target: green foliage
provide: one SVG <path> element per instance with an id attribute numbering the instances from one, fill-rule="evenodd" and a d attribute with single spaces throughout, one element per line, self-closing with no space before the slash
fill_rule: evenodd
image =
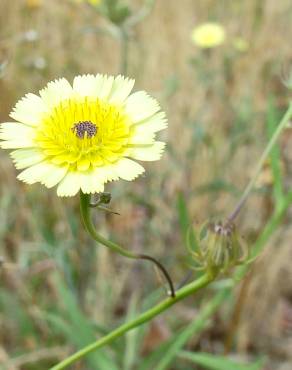
<path id="1" fill-rule="evenodd" d="M 243 183 L 237 182 L 238 165 L 247 180 L 253 164 L 247 169 L 245 156 L 241 162 L 240 154 L 260 150 L 275 131 L 282 114 L 282 106 L 288 102 L 286 91 L 272 81 L 279 66 L 277 55 L 283 39 L 283 59 L 288 48 L 284 37 L 277 37 L 277 48 L 266 54 L 272 36 L 264 25 L 272 23 L 263 1 L 257 1 L 246 25 L 239 29 L 247 29 L 249 22 L 257 32 L 249 31 L 258 44 L 257 61 L 249 55 L 229 55 L 230 43 L 221 49 L 206 51 L 193 49 L 188 36 L 190 15 L 174 2 L 160 2 L 155 9 L 156 23 L 146 22 L 137 31 L 129 26 L 140 23 L 150 12 L 135 13 L 129 0 L 105 0 L 96 9 L 113 23 L 91 18 L 93 8 L 79 4 L 68 10 L 66 2 L 42 2 L 46 5 L 39 11 L 25 9 L 27 2 L 7 2 L 7 6 L 20 7 L 17 14 L 5 12 L 1 36 L 3 47 L 0 63 L 1 115 L 6 121 L 13 101 L 23 90 L 36 91 L 46 80 L 63 74 L 92 73 L 116 69 L 120 61 L 118 54 L 122 35 L 116 29 L 127 30 L 124 57 L 129 63 L 129 75 L 137 79 L 138 90 L 148 83 L 166 107 L 170 124 L 168 150 L 168 157 L 152 170 L 147 168 L 147 182 L 142 179 L 130 186 L 124 184 L 132 199 L 113 199 L 114 209 L 121 210 L 121 216 L 99 213 L 94 220 L 105 236 L 108 232 L 132 250 L 141 249 L 158 256 L 173 258 L 186 252 L 182 247 L 197 250 L 196 238 L 192 227 L 195 221 L 202 222 L 205 216 L 227 211 L 230 203 L 240 196 Z M 153 292 L 152 282 L 139 267 L 98 249 L 82 232 L 77 202 L 62 199 L 57 201 L 47 192 L 17 184 L 14 171 L 3 156 L 1 160 L 0 239 L 0 253 L 7 261 L 1 272 L 0 307 L 1 331 L 1 360 L 6 368 L 5 355 L 12 365 L 22 355 L 31 353 L 34 360 L 18 367 L 25 370 L 45 370 L 59 359 L 49 354 L 51 346 L 61 346 L 71 353 L 105 335 L 125 321 L 129 321 L 164 298 L 162 289 Z M 214 328 L 214 313 L 230 312 L 236 297 L 233 293 L 234 281 L 241 279 L 248 270 L 248 265 L 240 267 L 228 281 L 214 283 L 212 293 L 194 299 L 181 308 L 196 312 L 193 318 L 181 319 L 174 307 L 166 320 L 170 337 L 147 356 L 143 352 L 148 331 L 146 325 L 128 332 L 126 336 L 91 354 L 71 370 L 190 370 L 196 367 L 213 370 L 261 370 L 264 364 L 262 360 L 245 363 L 213 353 L 203 353 L 195 340 L 204 334 L 212 341 L 205 330 Z M 272 174 L 272 183 L 265 185 L 256 193 L 268 198 L 272 194 L 275 209 L 270 209 L 263 230 L 255 230 L 257 239 L 251 246 L 252 257 L 257 257 L 283 223 L 287 210 L 292 203 L 292 191 L 286 191 L 280 144 L 276 144 L 271 151 L 268 166 Z M 198 18 L 207 14 L 212 18 L 221 17 L 222 8 L 220 4 L 204 8 L 203 3 L 192 8 Z M 29 24 L 41 37 L 49 34 L 48 43 L 22 41 L 22 32 Z M 227 17 L 240 19 L 246 2 L 228 1 Z M 44 55 L 49 65 L 44 71 L 27 66 L 37 55 Z M 162 44 L 156 43 L 158 23 L 168 40 Z M 181 272 L 174 263 L 169 268 L 176 281 Z M 271 96 L 263 112 L 263 99 L 267 85 Z M 34 354 L 43 349 L 48 349 L 48 357 L 41 360 Z M 284 11 L 285 22 L 278 28 L 286 31 L 290 20 Z M 198 207 L 195 200 L 201 197 L 207 199 L 203 208 Z M 150 10 L 154 6 L 155 0 L 147 0 L 142 3 Z M 100 30 L 95 36 L 79 31 L 88 29 Z M 149 34 L 148 44 L 142 44 L 145 34 Z M 254 230 L 247 230 L 247 241 L 253 243 L 249 233 Z M 183 58 L 184 49 L 191 63 Z M 165 32 L 164 25 L 173 26 Z M 260 61 L 260 50 L 265 50 Z M 260 123 L 266 121 L 263 131 Z M 154 23 L 155 33 L 150 32 Z M 283 16 L 279 12 L 277 22 Z M 156 234 L 153 239 L 153 224 Z"/>
<path id="2" fill-rule="evenodd" d="M 281 164 L 280 148 L 279 143 L 276 143 L 272 149 L 270 155 L 270 160 L 273 180 L 273 184 L 275 203 L 277 207 L 282 205 L 284 195 L 283 190 L 283 184 Z M 269 101 L 267 115 L 267 129 L 268 137 L 271 138 L 276 129 L 279 121 L 280 113 L 275 106 L 274 99 L 270 98 Z"/>
<path id="3" fill-rule="evenodd" d="M 194 320 L 188 324 L 185 328 L 178 331 L 171 339 L 164 343 L 153 352 L 142 364 L 137 370 L 146 370 L 151 368 L 155 368 L 157 370 L 167 370 L 181 350 L 186 344 L 190 339 L 202 332 L 208 324 L 209 319 L 220 306 L 226 297 L 226 291 L 224 291 L 219 293 L 212 299 L 202 308 L 197 316 L 195 316 Z"/>
<path id="4" fill-rule="evenodd" d="M 65 286 L 60 276 L 55 275 L 55 283 L 58 290 L 58 300 L 63 306 L 63 320 L 60 315 L 48 314 L 46 315 L 47 319 L 56 331 L 65 336 L 66 340 L 74 345 L 77 349 L 83 347 L 92 342 L 96 339 L 96 328 L 81 311 L 76 299 L 68 287 Z M 114 359 L 104 350 L 100 350 L 89 355 L 85 360 L 92 369 L 101 370 L 117 370 L 118 368 Z"/>
<path id="5" fill-rule="evenodd" d="M 260 370 L 262 369 L 264 364 L 264 360 L 258 360 L 257 362 L 248 364 L 242 364 L 241 362 L 235 361 L 223 356 L 214 355 L 206 353 L 195 353 L 186 351 L 182 351 L 178 354 L 180 358 L 187 360 L 203 367 L 204 369 L 213 370 Z"/>

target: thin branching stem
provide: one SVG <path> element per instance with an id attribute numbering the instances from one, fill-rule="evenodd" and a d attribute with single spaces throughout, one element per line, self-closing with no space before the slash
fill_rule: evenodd
<path id="1" fill-rule="evenodd" d="M 129 38 L 128 29 L 124 26 L 123 25 L 119 28 L 120 34 L 120 46 L 121 50 L 120 55 L 120 64 L 119 71 L 121 75 L 127 75 L 128 71 L 128 58 L 129 52 L 128 54 L 129 44 Z"/>
<path id="2" fill-rule="evenodd" d="M 233 222 L 238 215 L 245 203 L 249 195 L 255 184 L 264 164 L 270 153 L 273 147 L 280 135 L 282 131 L 286 126 L 288 122 L 292 116 L 292 104 L 291 102 L 286 112 L 278 126 L 267 145 L 255 169 L 254 175 L 252 177 L 244 191 L 239 201 L 233 211 L 229 216 L 226 221 L 226 225 Z"/>

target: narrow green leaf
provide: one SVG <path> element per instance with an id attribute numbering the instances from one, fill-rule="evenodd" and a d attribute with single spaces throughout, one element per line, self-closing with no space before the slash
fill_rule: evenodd
<path id="1" fill-rule="evenodd" d="M 191 222 L 186 202 L 184 196 L 182 192 L 179 192 L 177 198 L 177 203 L 178 219 L 184 244 L 186 245 L 186 238 L 187 232 Z"/>
<path id="2" fill-rule="evenodd" d="M 272 174 L 273 178 L 274 196 L 276 204 L 276 207 L 279 207 L 282 203 L 284 197 L 282 176 L 281 163 L 280 148 L 277 142 L 272 149 L 270 153 L 270 157 Z M 278 111 L 275 106 L 273 99 L 269 99 L 267 118 L 267 132 L 270 139 L 275 131 L 276 130 L 280 115 Z"/>
<path id="3" fill-rule="evenodd" d="M 177 197 L 177 204 L 178 218 L 180 226 L 183 242 L 186 248 L 189 250 L 195 251 L 197 249 L 197 245 L 196 236 L 194 230 L 192 226 L 192 222 L 184 196 L 180 191 Z"/>
<path id="4" fill-rule="evenodd" d="M 154 369 L 158 370 L 166 370 L 183 347 L 192 336 L 196 335 L 202 331 L 206 327 L 208 320 L 225 299 L 226 293 L 221 291 L 216 295 L 213 298 L 199 313 L 193 322 L 188 326 L 177 336 L 175 340 L 164 353 L 163 357 L 161 359 Z"/>
<path id="5" fill-rule="evenodd" d="M 138 328 L 126 333 L 125 338 L 126 343 L 125 347 L 124 356 L 124 370 L 131 370 L 133 367 L 137 356 L 139 351 L 138 350 L 138 343 L 139 343 L 137 339 L 138 332 Z M 133 295 L 128 309 L 126 321 L 130 321 L 131 320 L 136 316 L 137 312 L 137 295 Z"/>
<path id="6" fill-rule="evenodd" d="M 54 319 L 51 315 L 50 319 L 50 323 L 55 324 L 55 328 L 61 330 L 63 334 L 68 338 L 66 339 L 78 348 L 81 348 L 97 339 L 93 325 L 81 311 L 75 298 L 71 291 L 65 286 L 59 275 L 55 275 L 55 285 L 58 289 L 59 299 L 63 303 L 66 316 L 66 322 Z M 100 350 L 89 355 L 86 360 L 90 367 L 90 368 L 98 370 L 118 370 L 117 366 L 104 350 Z"/>
<path id="7" fill-rule="evenodd" d="M 208 320 L 225 299 L 229 291 L 225 290 L 217 293 L 210 301 L 200 312 L 193 321 L 185 328 L 178 333 L 172 338 L 165 343 L 160 346 L 149 356 L 142 362 L 138 370 L 147 370 L 153 368 L 156 370 L 163 370 L 168 369 L 168 366 L 172 363 L 174 359 L 183 347 L 192 336 L 197 335 L 206 327 Z"/>
<path id="8" fill-rule="evenodd" d="M 179 354 L 179 358 L 191 361 L 209 370 L 261 370 L 263 367 L 264 359 L 260 359 L 254 363 L 244 364 L 230 359 L 226 357 L 205 353 L 196 353 L 185 351 L 181 351 Z"/>

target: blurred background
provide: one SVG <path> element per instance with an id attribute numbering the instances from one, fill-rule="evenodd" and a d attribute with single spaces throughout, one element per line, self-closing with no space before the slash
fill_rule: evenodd
<path id="1" fill-rule="evenodd" d="M 292 4 L 290 0 L 191 0 L 123 1 L 130 11 L 126 32 L 123 24 L 111 19 L 92 2 L 67 0 L 0 0 L 0 120 L 5 123 L 16 101 L 28 92 L 36 93 L 50 80 L 64 76 L 71 81 L 75 75 L 86 73 L 125 74 L 136 79 L 135 90 L 144 89 L 159 100 L 169 119 L 169 129 L 159 135 L 168 144 L 162 161 L 146 164 L 146 175 L 130 183 L 122 182 L 111 184 L 106 189 L 112 193 L 111 207 L 122 216 L 94 212 L 95 222 L 103 235 L 119 242 L 127 249 L 152 255 L 164 263 L 176 284 L 181 281 L 189 269 L 190 262 L 185 245 L 186 231 L 189 225 L 225 217 L 231 210 L 252 173 L 256 162 L 288 104 L 290 94 L 283 81 L 288 78 L 292 60 L 291 36 L 292 30 Z M 57 198 L 55 191 L 36 185 L 28 186 L 16 180 L 16 172 L 7 151 L 0 152 L 0 258 L 0 368 L 6 370 L 34 370 L 47 369 L 77 348 L 82 347 L 163 298 L 165 291 L 152 266 L 146 262 L 133 262 L 114 254 L 90 241 L 80 222 L 78 198 L 68 199 Z M 209 366 L 203 361 L 188 358 L 186 353 L 220 355 L 227 354 L 228 359 L 245 363 L 243 369 L 292 370 L 292 278 L 291 211 L 287 208 L 278 221 L 272 225 L 272 233 L 261 239 L 266 249 L 255 262 L 246 279 L 223 300 L 212 315 L 202 316 L 202 310 L 224 282 L 180 303 L 150 324 L 129 334 L 70 368 L 76 370 L 138 370 L 241 369 L 232 363 L 213 361 Z M 284 189 L 291 189 L 292 171 L 291 129 L 286 129 L 271 160 L 267 161 L 252 195 L 237 222 L 239 232 L 252 248 L 275 213 L 276 201 L 275 192 L 281 173 Z M 191 37 L 194 28 L 210 20 L 222 25 L 226 36 L 223 43 L 213 48 L 205 49 L 194 43 Z M 197 318 L 201 326 L 193 325 Z"/>

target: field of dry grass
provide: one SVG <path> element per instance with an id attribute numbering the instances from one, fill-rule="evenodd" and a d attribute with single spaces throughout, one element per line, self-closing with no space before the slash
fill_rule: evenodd
<path id="1" fill-rule="evenodd" d="M 136 79 L 135 90 L 144 89 L 160 101 L 169 121 L 169 128 L 159 136 L 167 143 L 167 150 L 161 161 L 146 164 L 146 174 L 133 182 L 118 182 L 107 186 L 113 197 L 111 205 L 121 216 L 98 213 L 94 219 L 104 235 L 118 241 L 128 249 L 153 255 L 163 262 L 176 282 L 180 282 L 188 268 L 184 236 L 186 217 L 193 222 L 202 222 L 209 218 L 222 218 L 228 214 L 250 177 L 255 164 L 268 139 L 267 120 L 277 122 L 288 105 L 290 91 L 282 84 L 292 66 L 290 34 L 292 30 L 292 5 L 290 0 L 157 0 L 151 13 L 131 31 L 129 42 L 127 74 Z M 151 292 L 162 295 L 161 284 L 151 266 L 146 263 L 128 261 L 93 243 L 81 227 L 78 199 L 57 198 L 54 192 L 38 185 L 28 186 L 16 181 L 16 172 L 7 153 L 2 150 L 0 154 L 1 179 L 0 184 L 0 255 L 4 261 L 0 269 L 0 367 L 4 370 L 29 370 L 46 369 L 71 351 L 112 328 L 153 300 Z M 119 74 L 121 66 L 120 41 L 102 32 L 110 23 L 86 4 L 77 4 L 69 0 L 0 0 L 0 121 L 6 121 L 15 101 L 28 92 L 36 93 L 49 81 L 63 76 L 71 81 L 76 74 L 93 73 Z M 289 210 L 248 276 L 208 324 L 201 336 L 191 338 L 185 347 L 191 350 L 222 354 L 225 350 L 237 358 L 254 359 L 265 356 L 264 370 L 288 370 L 292 368 L 292 313 L 291 224 L 292 214 Z M 144 329 L 143 339 L 128 362 L 118 355 L 116 360 L 122 370 L 138 369 L 139 361 L 193 320 L 200 304 L 214 293 L 211 288 L 205 295 L 194 297 L 179 305 Z M 253 193 L 237 222 L 240 232 L 251 246 L 273 214 L 274 203 L 271 165 L 268 160 Z M 224 44 L 208 51 L 201 50 L 192 43 L 190 34 L 194 26 L 213 19 L 225 26 L 227 37 Z M 281 137 L 279 148 L 285 189 L 291 188 L 292 178 L 291 129 L 287 129 Z M 92 358 L 91 362 L 83 362 L 71 369 L 112 370 L 101 357 Z M 200 369 L 178 357 L 165 369 L 172 370 Z M 128 0 L 134 12 L 144 5 L 142 0 Z M 239 50 L 235 43 L 238 38 L 245 40 L 245 50 Z M 131 352 L 131 348 L 118 342 L 117 348 Z M 113 357 L 114 346 L 104 352 Z M 99 360 L 101 365 L 91 365 Z"/>

